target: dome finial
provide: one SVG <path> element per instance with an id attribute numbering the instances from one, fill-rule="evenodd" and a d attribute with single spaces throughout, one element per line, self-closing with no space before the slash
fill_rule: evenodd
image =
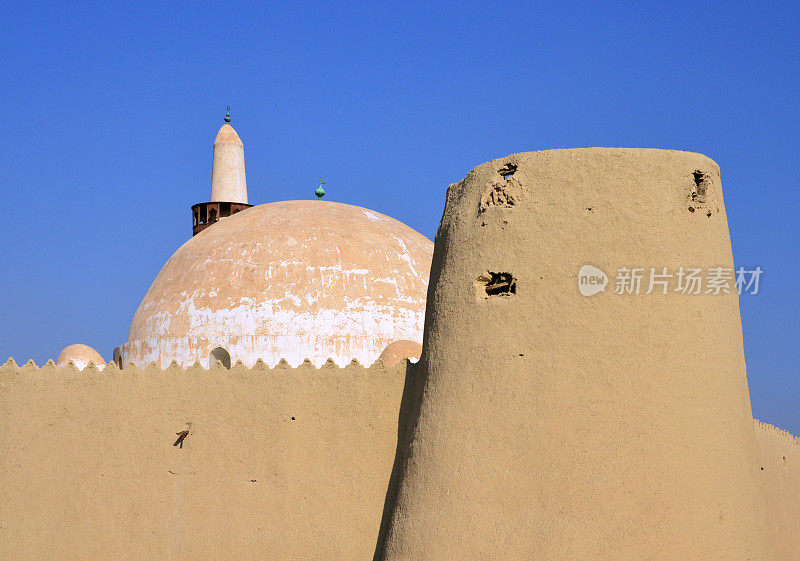
<path id="1" fill-rule="evenodd" d="M 231 106 L 229 105 L 227 105 L 227 110 L 226 115 L 224 119 L 225 123 L 230 123 L 231 121 L 230 112 Z"/>
<path id="2" fill-rule="evenodd" d="M 322 179 L 324 178 L 320 178 L 320 184 L 315 191 L 315 195 L 319 198 L 317 199 L 321 201 L 325 194 L 325 191 L 322 186 L 327 182 Z"/>

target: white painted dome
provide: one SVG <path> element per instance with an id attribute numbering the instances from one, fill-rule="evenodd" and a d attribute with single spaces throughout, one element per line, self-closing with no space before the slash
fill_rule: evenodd
<path id="1" fill-rule="evenodd" d="M 165 368 L 173 360 L 186 367 L 196 362 L 208 367 L 210 360 L 233 364 L 239 359 L 250 367 L 259 357 L 272 366 L 284 358 L 294 366 L 308 358 L 318 366 L 330 357 L 341 366 L 355 359 L 366 365 L 373 363 L 388 344 L 398 340 L 421 341 L 433 244 L 426 237 L 396 220 L 376 212 L 346 204 L 316 201 L 288 201 L 255 206 L 224 219 L 187 241 L 166 263 L 146 294 L 133 319 L 127 341 L 117 352 L 123 364 L 145 366 L 153 361 Z"/>
<path id="2" fill-rule="evenodd" d="M 66 347 L 60 352 L 56 361 L 57 365 L 64 368 L 71 360 L 78 370 L 83 370 L 91 361 L 99 370 L 103 370 L 106 365 L 105 361 L 99 353 L 94 349 L 84 344 L 74 344 Z"/>

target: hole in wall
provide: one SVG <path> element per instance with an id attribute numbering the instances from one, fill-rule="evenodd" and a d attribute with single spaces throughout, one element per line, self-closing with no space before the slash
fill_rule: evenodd
<path id="1" fill-rule="evenodd" d="M 223 347 L 218 347 L 211 351 L 209 358 L 209 368 L 213 367 L 218 361 L 227 369 L 231 369 L 231 358 L 229 354 Z"/>
<path id="2" fill-rule="evenodd" d="M 479 277 L 476 282 L 478 289 L 478 296 L 485 298 L 496 296 L 509 296 L 516 293 L 516 280 L 511 273 L 503 272 L 486 272 Z"/>
<path id="3" fill-rule="evenodd" d="M 487 185 L 481 198 L 479 208 L 479 213 L 483 213 L 490 207 L 513 207 L 521 200 L 523 193 L 523 186 L 516 180 L 510 177 L 491 182 Z"/>
<path id="4" fill-rule="evenodd" d="M 692 194 L 692 199 L 702 203 L 706 203 L 707 192 L 710 185 L 710 177 L 704 172 L 700 170 L 695 170 L 693 174 L 695 185 L 695 190 Z"/>
<path id="5" fill-rule="evenodd" d="M 513 175 L 517 170 L 517 165 L 510 163 L 508 163 L 498 171 L 498 174 L 502 176 L 505 180 L 509 176 Z"/>
<path id="6" fill-rule="evenodd" d="M 701 210 L 707 217 L 711 217 L 715 209 L 708 207 L 712 206 L 712 175 L 700 170 L 693 170 L 692 175 L 694 184 L 691 188 L 689 199 L 690 204 L 688 210 L 693 213 L 697 210 Z"/>

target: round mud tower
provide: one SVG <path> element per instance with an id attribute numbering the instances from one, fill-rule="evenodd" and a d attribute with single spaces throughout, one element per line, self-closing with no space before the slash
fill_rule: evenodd
<path id="1" fill-rule="evenodd" d="M 734 268 L 717 164 L 698 153 L 640 149 L 579 149 L 517 154 L 482 164 L 448 189 L 445 211 L 436 238 L 427 305 L 423 349 L 411 407 L 405 410 L 410 444 L 401 436 L 400 484 L 386 517 L 387 532 L 375 558 L 390 560 L 493 559 L 603 560 L 684 559 L 766 560 L 762 498 L 755 486 L 758 477 L 736 289 L 731 278 L 728 292 L 689 294 L 677 290 L 679 270 L 700 269 L 705 280 L 718 268 Z M 641 267 L 640 287 L 616 293 L 618 279 Z M 664 273 L 675 276 L 649 290 L 651 269 Z M 579 270 L 583 278 L 594 288 L 579 290 Z"/>

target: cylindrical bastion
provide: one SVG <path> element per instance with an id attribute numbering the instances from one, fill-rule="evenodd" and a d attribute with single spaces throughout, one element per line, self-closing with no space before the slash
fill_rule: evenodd
<path id="1" fill-rule="evenodd" d="M 403 452 L 396 499 L 387 508 L 388 532 L 375 557 L 389 560 L 500 559 L 505 560 L 771 560 L 763 535 L 763 514 L 737 296 L 733 278 L 717 290 L 734 266 L 717 164 L 700 154 L 666 150 L 590 148 L 515 154 L 480 165 L 448 189 L 445 209 L 436 240 L 428 295 L 423 348 L 410 421 L 410 444 Z"/>

